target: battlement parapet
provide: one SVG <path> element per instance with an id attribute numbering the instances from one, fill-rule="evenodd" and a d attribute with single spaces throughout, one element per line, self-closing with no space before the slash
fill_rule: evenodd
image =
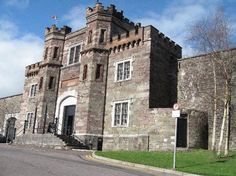
<path id="1" fill-rule="evenodd" d="M 182 50 L 182 47 L 173 41 L 167 36 L 166 36 L 161 32 L 157 29 L 153 27 L 153 28 L 155 32 L 155 36 L 154 39 L 152 35 L 151 38 L 156 42 L 161 42 L 167 45 L 168 45 L 168 47 L 173 49 L 176 50 Z"/>
<path id="2" fill-rule="evenodd" d="M 138 27 L 138 26 L 133 30 L 131 30 L 125 33 L 119 34 L 112 37 L 107 42 L 106 48 L 110 50 L 110 52 L 114 52 L 114 53 L 118 51 L 118 52 L 122 50 L 122 51 L 126 49 L 132 48 L 136 46 L 139 46 L 143 40 L 143 37 L 144 27 Z"/>
<path id="3" fill-rule="evenodd" d="M 106 41 L 111 44 L 117 42 L 117 41 L 128 40 L 132 39 L 141 38 L 142 36 L 143 30 L 145 30 L 141 27 L 136 26 L 136 29 L 131 30 L 127 32 L 112 36 L 109 41 Z"/>
<path id="4" fill-rule="evenodd" d="M 65 35 L 71 32 L 71 28 L 67 26 L 63 26 L 62 28 L 58 28 L 54 23 L 51 27 L 47 27 L 45 30 L 45 36 L 49 35 L 47 34 L 55 33 Z"/>
<path id="5" fill-rule="evenodd" d="M 51 67 L 58 68 L 62 66 L 59 62 L 58 64 L 58 60 L 57 62 L 46 62 L 42 61 L 40 62 L 39 62 L 26 66 L 25 75 L 26 77 L 33 76 L 37 75 L 39 73 L 40 69 L 44 68 L 45 67 Z"/>
<path id="6" fill-rule="evenodd" d="M 40 67 L 42 64 L 42 62 L 38 62 L 27 66 L 26 65 L 25 76 L 33 75 L 32 74 L 34 75 L 38 73 L 40 69 Z"/>
<path id="7" fill-rule="evenodd" d="M 104 7 L 102 4 L 103 3 L 97 2 L 99 3 L 96 3 L 95 7 L 91 8 L 93 7 L 88 7 L 86 11 L 86 15 L 87 17 L 92 15 L 98 13 L 108 14 L 115 17 L 124 22 L 127 23 L 132 26 L 135 26 L 135 23 L 129 20 L 128 18 L 124 17 L 123 11 L 121 10 L 122 11 L 117 11 L 116 6 L 112 4 L 109 7 L 105 8 Z"/>

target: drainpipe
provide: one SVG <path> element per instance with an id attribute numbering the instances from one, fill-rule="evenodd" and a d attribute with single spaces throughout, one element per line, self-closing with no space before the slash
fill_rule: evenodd
<path id="1" fill-rule="evenodd" d="M 37 115 L 37 105 L 35 109 L 35 113 L 34 120 L 33 129 L 32 133 L 34 134 L 35 132 L 35 128 Z"/>
<path id="2" fill-rule="evenodd" d="M 107 89 L 107 85 L 108 75 L 109 61 L 109 56 L 110 54 L 108 50 L 107 61 L 106 71 L 105 84 L 104 99 L 104 105 L 103 112 L 102 127 L 102 144 L 103 142 L 104 129 L 105 115 L 106 107 L 106 103 Z"/>
<path id="3" fill-rule="evenodd" d="M 43 134 L 45 134 L 46 123 L 47 115 L 47 104 L 46 102 L 45 114 L 44 119 L 43 130 Z"/>

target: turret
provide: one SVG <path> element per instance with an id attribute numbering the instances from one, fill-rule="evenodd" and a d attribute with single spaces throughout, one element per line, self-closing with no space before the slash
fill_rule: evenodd
<path id="1" fill-rule="evenodd" d="M 50 27 L 50 29 L 48 26 L 45 30 L 45 41 L 44 56 L 43 61 L 44 59 L 44 63 L 46 63 L 50 62 L 58 64 L 60 61 L 61 63 L 61 57 L 63 50 L 63 46 L 65 38 L 66 35 L 71 32 L 71 28 L 67 26 L 65 26 L 59 29 L 55 24 Z"/>

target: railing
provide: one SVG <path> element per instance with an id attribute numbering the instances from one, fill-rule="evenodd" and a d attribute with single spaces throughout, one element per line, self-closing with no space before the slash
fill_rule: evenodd
<path id="1" fill-rule="evenodd" d="M 60 135 L 67 136 L 69 138 L 74 139 L 81 143 L 81 144 L 85 144 L 85 143 L 82 139 L 75 135 L 74 136 L 74 131 L 72 127 L 65 127 L 63 124 L 59 123 L 58 118 L 55 118 L 55 121 L 52 126 L 54 129 L 52 130 L 55 135 Z M 58 127 L 61 126 L 61 128 Z"/>

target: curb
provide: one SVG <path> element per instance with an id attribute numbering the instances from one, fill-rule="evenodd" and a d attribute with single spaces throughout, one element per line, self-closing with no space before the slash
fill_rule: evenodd
<path id="1" fill-rule="evenodd" d="M 101 161 L 99 162 L 104 162 L 104 161 L 110 164 L 112 163 L 123 167 L 130 167 L 138 169 L 145 169 L 147 171 L 162 172 L 160 173 L 167 174 L 172 174 L 180 176 L 201 176 L 199 175 L 193 174 L 181 172 L 179 171 L 170 170 L 161 168 L 139 164 L 128 162 L 112 159 L 104 157 L 99 156 L 94 153 L 96 152 L 93 152 L 91 156 L 92 158 L 93 159 Z"/>

